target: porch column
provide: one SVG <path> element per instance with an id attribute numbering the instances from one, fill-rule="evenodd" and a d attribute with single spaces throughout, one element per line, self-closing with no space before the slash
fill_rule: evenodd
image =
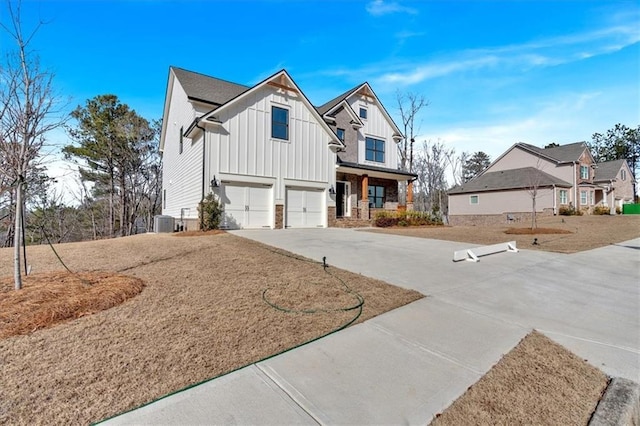
<path id="1" fill-rule="evenodd" d="M 368 190 L 368 175 L 364 174 L 362 178 L 361 186 L 362 194 L 361 200 L 359 202 L 360 206 L 360 218 L 365 219 L 369 219 L 369 213 Z"/>
<path id="2" fill-rule="evenodd" d="M 406 199 L 407 203 L 406 209 L 409 211 L 413 211 L 413 181 L 409 179 L 407 186 L 407 195 Z"/>

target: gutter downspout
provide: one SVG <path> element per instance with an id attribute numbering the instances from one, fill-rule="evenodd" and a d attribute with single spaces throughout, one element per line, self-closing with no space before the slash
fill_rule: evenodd
<path id="1" fill-rule="evenodd" d="M 577 191 L 577 174 L 576 176 L 577 171 L 576 166 L 576 162 L 574 162 L 573 165 L 573 178 L 574 196 L 573 201 L 576 209 L 578 208 Z"/>
<path id="2" fill-rule="evenodd" d="M 556 190 L 556 186 L 557 185 L 553 184 L 553 214 L 554 216 L 557 215 L 557 201 Z"/>
<path id="3" fill-rule="evenodd" d="M 196 117 L 196 122 L 195 126 L 203 131 L 203 146 L 202 153 L 203 157 L 202 164 L 202 192 L 201 201 L 203 201 L 205 197 L 205 166 L 206 162 L 205 153 L 205 148 L 206 132 L 205 128 L 204 128 L 199 125 L 200 120 L 199 116 L 197 119 Z"/>

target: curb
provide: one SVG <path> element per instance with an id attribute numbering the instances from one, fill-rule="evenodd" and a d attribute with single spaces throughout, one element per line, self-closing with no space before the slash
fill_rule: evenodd
<path id="1" fill-rule="evenodd" d="M 606 389 L 602 398 L 598 404 L 594 413 L 589 423 L 589 426 L 633 426 L 640 425 L 640 384 L 624 378 L 613 378 Z"/>

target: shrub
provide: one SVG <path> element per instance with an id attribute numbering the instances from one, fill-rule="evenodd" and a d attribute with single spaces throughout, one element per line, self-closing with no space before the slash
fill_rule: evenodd
<path id="1" fill-rule="evenodd" d="M 223 205 L 213 193 L 209 193 L 198 206 L 198 210 L 200 223 L 200 229 L 203 231 L 218 229 L 223 212 Z"/>
<path id="2" fill-rule="evenodd" d="M 375 226 L 379 227 L 402 226 L 417 226 L 438 225 L 442 225 L 442 218 L 438 215 L 433 215 L 428 212 L 408 211 L 403 211 L 393 212 L 383 211 L 377 213 L 374 222 Z"/>
<path id="3" fill-rule="evenodd" d="M 559 214 L 565 216 L 574 216 L 572 215 L 582 216 L 583 212 L 574 208 L 572 204 L 568 206 L 561 206 L 559 209 Z"/>
<path id="4" fill-rule="evenodd" d="M 595 207 L 593 213 L 595 215 L 609 215 L 610 213 L 610 208 L 606 206 L 600 205 L 599 205 Z"/>

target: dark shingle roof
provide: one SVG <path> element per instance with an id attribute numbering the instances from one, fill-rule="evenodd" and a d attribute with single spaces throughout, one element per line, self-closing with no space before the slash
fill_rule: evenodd
<path id="1" fill-rule="evenodd" d="M 570 162 L 577 161 L 587 147 L 586 142 L 578 142 L 551 148 L 541 148 L 525 143 L 520 143 L 518 144 L 530 150 L 553 159 L 559 162 Z"/>
<path id="2" fill-rule="evenodd" d="M 194 100 L 201 101 L 219 106 L 224 104 L 244 92 L 250 89 L 250 87 L 234 83 L 175 67 L 171 67 L 176 76 L 186 93 L 189 99 Z"/>
<path id="3" fill-rule="evenodd" d="M 555 185 L 561 187 L 571 187 L 570 183 L 539 170 L 533 167 L 524 167 L 526 168 L 513 169 L 501 171 L 486 173 L 463 184 L 453 188 L 448 192 L 451 194 L 458 194 L 475 192 L 530 188 L 534 182 L 539 187 L 547 187 Z"/>
<path id="4" fill-rule="evenodd" d="M 331 100 L 327 102 L 321 106 L 316 108 L 321 115 L 323 115 L 328 111 L 334 107 L 339 103 L 345 99 L 353 92 L 363 85 L 363 83 L 347 91 Z"/>
<path id="5" fill-rule="evenodd" d="M 594 182 L 610 181 L 616 179 L 618 173 L 623 166 L 625 159 L 620 159 L 606 162 L 598 163 L 595 171 Z"/>

